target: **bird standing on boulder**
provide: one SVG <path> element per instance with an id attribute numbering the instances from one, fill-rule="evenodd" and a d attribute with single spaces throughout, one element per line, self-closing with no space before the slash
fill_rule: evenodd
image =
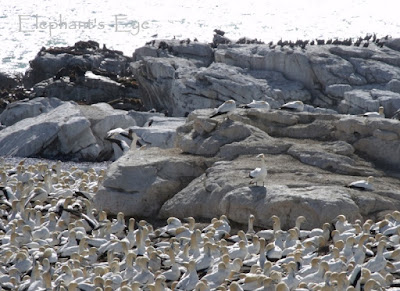
<path id="1" fill-rule="evenodd" d="M 270 104 L 266 101 L 261 100 L 259 101 L 253 100 L 252 102 L 244 105 L 240 105 L 241 108 L 254 108 L 265 109 L 270 110 Z"/>
<path id="2" fill-rule="evenodd" d="M 267 170 L 265 162 L 265 158 L 264 154 L 260 154 L 256 156 L 258 157 L 256 158 L 260 158 L 262 163 L 260 168 L 257 168 L 253 170 L 249 173 L 249 177 L 253 179 L 250 181 L 250 185 L 251 184 L 255 183 L 257 187 L 257 182 L 263 181 L 263 187 L 265 182 L 266 181 L 264 181 L 267 175 Z"/>
<path id="3" fill-rule="evenodd" d="M 291 101 L 293 102 L 289 102 L 282 105 L 279 109 L 291 111 L 295 111 L 300 112 L 304 110 L 304 103 L 301 101 Z"/>
<path id="4" fill-rule="evenodd" d="M 222 104 L 217 108 L 215 109 L 215 113 L 211 116 L 209 117 L 212 118 L 222 114 L 227 113 L 236 109 L 236 102 L 233 100 L 228 100 Z"/>

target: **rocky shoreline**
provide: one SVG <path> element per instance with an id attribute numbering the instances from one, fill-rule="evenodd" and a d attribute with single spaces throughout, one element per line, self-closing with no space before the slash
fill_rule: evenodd
<path id="1" fill-rule="evenodd" d="M 270 160 L 278 159 L 290 164 L 289 171 L 301 176 L 306 172 L 319 178 L 310 180 L 306 186 L 319 187 L 321 177 L 333 182 L 322 183 L 325 193 L 330 187 L 335 191 L 352 181 L 347 177 L 388 176 L 389 180 L 377 179 L 375 183 L 381 182 L 382 193 L 367 202 L 345 189 L 339 196 L 349 195 L 347 216 L 355 218 L 380 218 L 386 210 L 392 210 L 397 208 L 400 147 L 398 122 L 395 118 L 400 106 L 400 92 L 397 85 L 400 79 L 400 52 L 398 39 L 371 37 L 350 42 L 293 42 L 282 41 L 275 45 L 250 40 L 233 42 L 217 30 L 212 44 L 186 40 L 155 40 L 136 50 L 131 57 L 104 47 L 93 41 L 79 42 L 72 47 L 41 49 L 20 81 L 28 95 L 24 100 L 10 103 L 0 115 L 0 154 L 6 156 L 37 157 L 78 161 L 106 161 L 115 158 L 115 147 L 107 136 L 114 128 L 131 129 L 146 146 L 144 150 L 128 152 L 110 167 L 104 185 L 96 196 L 97 207 L 115 215 L 121 210 L 132 216 L 147 217 L 158 215 L 162 218 L 180 213 L 180 219 L 187 215 L 184 205 L 171 206 L 176 197 L 194 195 L 190 203 L 205 195 L 220 201 L 232 196 L 238 197 L 233 190 L 237 189 L 251 196 L 263 195 L 247 185 L 246 170 L 251 171 L 252 157 L 263 152 Z M 191 185 L 199 180 L 206 183 L 203 177 L 221 162 L 226 163 L 226 172 L 239 171 L 241 176 L 232 183 L 226 174 L 221 177 L 229 187 L 217 196 L 209 186 L 195 195 Z M 237 109 L 227 118 L 211 118 L 210 109 L 229 99 L 235 100 L 239 104 L 249 103 L 253 100 L 263 100 L 269 103 L 271 110 L 253 109 Z M 208 213 L 207 203 L 216 204 L 208 199 L 206 204 L 198 208 L 197 218 L 209 218 L 225 214 L 230 206 L 220 206 Z M 296 100 L 305 103 L 303 112 L 295 113 L 278 110 L 283 103 Z M 333 210 L 330 216 L 313 215 L 314 227 L 330 220 L 339 213 Z M 368 118 L 355 115 L 377 110 L 383 108 L 386 118 Z M 128 201 L 125 205 L 109 203 L 111 197 Z M 271 167 L 267 181 L 274 188 L 274 171 Z M 240 170 L 234 165 L 242 161 L 249 165 Z M 7 81 L 9 88 L 18 88 L 18 82 Z M 134 177 L 126 181 L 114 171 Z M 288 182 L 277 182 L 277 189 L 288 186 Z M 245 223 L 248 215 L 244 215 L 235 222 Z M 154 167 L 155 171 L 146 172 L 141 169 Z M 287 224 L 294 223 L 295 216 L 288 219 Z M 150 110 L 163 113 L 149 113 L 138 109 Z M 296 193 L 295 187 L 290 187 L 287 192 Z M 128 104 L 136 104 L 140 107 L 127 108 Z M 255 220 L 262 226 L 265 218 Z M 376 199 L 385 202 L 377 205 Z"/>
<path id="2" fill-rule="evenodd" d="M 215 217 L 225 217 L 239 228 L 247 227 L 249 217 L 253 216 L 252 225 L 258 229 L 277 230 L 272 216 L 280 217 L 279 227 L 284 231 L 293 227 L 299 216 L 304 216 L 303 229 L 314 229 L 333 222 L 337 231 L 344 233 L 334 222 L 343 214 L 356 230 L 365 222 L 387 220 L 397 229 L 397 212 L 400 208 L 400 54 L 400 39 L 387 38 L 377 42 L 363 39 L 358 43 L 303 43 L 284 42 L 274 45 L 244 39 L 234 43 L 217 31 L 212 44 L 183 40 L 155 40 L 138 49 L 130 56 L 101 47 L 95 42 L 80 42 L 71 47 L 42 49 L 31 63 L 30 68 L 19 81 L 5 75 L 0 77 L 4 108 L 0 115 L 0 156 L 6 157 L 0 166 L 12 176 L 15 164 L 36 163 L 33 158 L 69 161 L 62 167 L 70 172 L 79 168 L 91 173 L 95 186 L 87 200 L 74 197 L 76 203 L 85 208 L 89 218 L 93 207 L 97 223 L 109 223 L 104 215 L 132 217 L 152 222 L 193 217 L 198 221 L 209 221 Z M 4 191 L 6 184 L 13 184 L 10 191 L 17 192 L 17 181 L 2 177 L 3 211 L 12 212 L 12 203 L 39 209 L 49 197 L 32 204 L 26 203 L 30 192 L 11 201 Z M 269 103 L 268 108 L 246 108 L 242 106 L 216 116 L 215 109 L 227 100 L 239 105 L 261 100 Z M 268 174 L 263 184 L 251 184 L 249 173 L 261 165 L 257 158 L 262 153 Z M 160 241 L 148 233 L 153 228 L 142 221 L 138 231 L 150 236 L 147 257 Z M 348 187 L 352 181 L 365 180 L 370 176 L 374 177 L 370 192 Z M 380 222 L 373 225 L 375 233 L 364 233 L 374 249 L 379 244 Z M 258 258 L 253 265 L 260 266 L 257 289 L 270 276 Z M 300 111 L 287 111 L 280 109 L 283 104 L 294 100 L 304 105 Z M 355 268 L 348 257 L 342 270 L 349 282 Z M 232 290 L 243 283 L 235 277 L 220 284 Z M 346 249 L 328 237 L 324 246 L 315 243 L 315 247 Z M 72 189 L 76 193 L 83 190 L 72 183 L 82 178 L 65 178 L 72 184 L 56 187 Z M 281 278 L 272 284 L 272 290 L 292 271 L 280 269 Z M 141 242 L 136 241 L 127 252 L 142 252 Z M 114 244 L 130 234 L 125 231 L 113 238 Z M 140 258 L 135 264 L 137 272 L 145 271 Z M 383 269 L 385 275 L 397 276 L 390 266 Z M 152 272 L 153 281 L 142 283 L 141 287 L 152 283 L 160 274 Z M 4 226 L 2 240 L 13 230 Z M 4 225 L 10 224 L 9 213 L 4 213 Z M 182 248 L 175 252 L 184 251 L 185 239 L 179 240 Z M 110 258 L 107 268 L 117 268 Z M 100 234 L 92 229 L 89 234 L 92 238 Z M 386 235 L 385 241 L 392 239 L 396 232 Z M 266 243 L 272 243 L 278 239 L 271 236 Z M 222 218 L 211 233 L 224 223 Z M 249 274 L 245 267 L 236 272 Z M 69 283 L 57 281 L 58 288 Z M 221 238 L 217 235 L 215 244 L 219 246 Z M 60 232 L 68 234 L 68 225 Z M 59 179 L 59 169 L 52 173 Z M 28 187 L 28 181 L 23 181 L 21 186 Z M 367 259 L 356 264 L 369 264 Z M 2 264 L 15 264 L 13 259 Z M 28 166 L 21 169 L 26 172 L 30 171 Z M 164 285 L 162 275 L 158 284 Z M 204 241 L 200 248 L 208 248 Z M 98 257 L 95 262 L 106 262 Z"/>

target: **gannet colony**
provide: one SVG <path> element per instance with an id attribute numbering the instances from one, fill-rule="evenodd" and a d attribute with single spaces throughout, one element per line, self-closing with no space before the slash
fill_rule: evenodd
<path id="1" fill-rule="evenodd" d="M 399 175 L 400 41 L 389 37 L 377 38 L 375 34 L 354 40 L 280 42 L 267 44 L 244 38 L 235 43 L 218 31 L 211 45 L 188 40 L 155 40 L 136 50 L 132 58 L 90 41 L 77 43 L 74 47 L 42 49 L 21 81 L 0 74 L 2 101 L 0 140 L 0 282 L 1 290 L 200 290 L 400 290 L 400 208 Z M 60 159 L 89 162 L 84 168 L 78 163 L 64 164 Z M 90 166 L 92 162 L 105 162 L 98 167 Z M 18 162 L 11 162 L 11 156 L 18 156 Z"/>
<path id="2" fill-rule="evenodd" d="M 49 164 L 40 162 L 26 166 L 23 159 L 17 166 L 2 161 L 1 168 L 1 270 L 0 283 L 3 290 L 379 290 L 399 287 L 400 250 L 400 211 L 395 211 L 386 215 L 384 220 L 349 223 L 344 215 L 339 215 L 332 224 L 326 223 L 319 228 L 308 230 L 301 228 L 306 218 L 299 216 L 292 228 L 286 231 L 281 229 L 280 218 L 272 215 L 273 228 L 260 230 L 254 228 L 254 215 L 249 216 L 247 229 L 233 233 L 229 220 L 225 215 L 212 219 L 209 225 L 198 224 L 192 216 L 183 221 L 174 217 L 169 217 L 165 226 L 155 228 L 145 220 L 136 221 L 132 218 L 127 219 L 121 211 L 116 218 L 109 218 L 106 213 L 93 208 L 91 199 L 104 178 L 105 171 L 91 169 L 84 171 L 74 166 L 67 170 L 62 170 L 60 162 Z M 361 184 L 352 184 L 354 188 Z"/>

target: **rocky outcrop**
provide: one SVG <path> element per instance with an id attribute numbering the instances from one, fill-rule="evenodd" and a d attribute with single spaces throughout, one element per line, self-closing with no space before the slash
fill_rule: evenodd
<path id="1" fill-rule="evenodd" d="M 79 42 L 72 48 L 41 49 L 25 76 L 25 83 L 34 85 L 34 96 L 46 95 L 90 103 L 104 101 L 114 105 L 124 99 L 140 98 L 145 110 L 153 109 L 164 114 L 115 111 L 108 105 L 79 106 L 68 101 L 52 109 L 39 104 L 36 109 L 21 109 L 19 114 L 36 115 L 36 119 L 11 119 L 10 125 L 0 132 L 0 154 L 54 156 L 58 152 L 69 157 L 91 159 L 107 159 L 111 149 L 104 138 L 107 131 L 115 127 L 132 128 L 148 146 L 139 150 L 131 150 L 111 166 L 103 186 L 95 198 L 97 207 L 113 214 L 123 211 L 128 215 L 141 217 L 194 216 L 208 219 L 225 213 L 234 222 L 246 223 L 249 213 L 256 215 L 256 226 L 271 227 L 269 217 L 274 214 L 279 215 L 285 227 L 292 226 L 296 217 L 305 214 L 309 227 L 319 226 L 324 222 L 330 222 L 338 214 L 344 214 L 351 220 L 364 217 L 377 217 L 400 206 L 400 199 L 398 175 L 400 170 L 400 138 L 399 121 L 381 118 L 369 118 L 353 115 L 384 107 L 386 117 L 390 117 L 400 108 L 400 53 L 396 39 L 371 44 L 367 47 L 344 45 L 274 45 L 243 39 L 235 44 L 223 35 L 218 35 L 211 46 L 188 40 L 155 40 L 136 50 L 131 59 L 118 52 L 100 48 L 93 42 Z M 213 109 L 230 98 L 241 104 L 257 100 L 267 100 L 273 110 L 241 109 L 210 119 Z M 268 175 L 265 186 L 249 184 L 248 173 L 260 164 L 254 157 L 261 152 L 266 156 Z M 371 176 L 375 176 L 374 191 L 366 193 L 344 187 L 350 182 Z M 277 110 L 284 102 L 299 100 L 305 102 L 304 111 L 295 113 Z M 26 144 L 17 146 L 16 139 L 27 140 Z M 50 110 L 38 115 L 38 110 Z M 44 137 L 43 128 L 49 133 Z"/>
<path id="2" fill-rule="evenodd" d="M 234 99 L 244 103 L 250 103 L 253 99 L 258 100 L 267 100 L 273 107 L 277 107 L 288 101 L 296 100 L 311 101 L 311 96 L 300 82 L 289 82 L 282 74 L 275 72 L 268 72 L 250 71 L 220 63 L 214 63 L 208 67 L 197 68 L 194 63 L 189 60 L 176 58 L 158 58 L 148 57 L 135 64 L 133 69 L 141 87 L 142 99 L 147 108 L 155 108 L 159 110 L 166 108 L 169 114 L 175 116 L 184 116 L 196 109 L 203 108 L 214 108 L 229 99 Z"/>
<path id="3" fill-rule="evenodd" d="M 204 158 L 181 155 L 179 150 L 175 149 L 163 150 L 156 148 L 151 148 L 143 150 L 132 150 L 109 167 L 106 178 L 101 189 L 95 194 L 94 203 L 98 209 L 104 210 L 110 213 L 115 213 L 122 211 L 127 216 L 151 217 L 154 218 L 157 214 L 161 206 L 176 193 L 185 187 L 192 180 L 203 173 L 205 169 Z"/>
<path id="4" fill-rule="evenodd" d="M 37 116 L 43 113 L 46 113 L 63 104 L 63 102 L 57 98 L 47 98 L 42 97 L 31 100 L 25 100 L 9 104 L 6 108 L 0 115 L 0 123 L 6 126 L 9 126 L 23 119 Z"/>
<path id="5" fill-rule="evenodd" d="M 124 76 L 129 75 L 128 68 L 132 59 L 115 50 L 110 50 L 104 47 L 100 49 L 98 42 L 90 41 L 85 42 L 81 41 L 76 43 L 71 47 L 42 48 L 35 58 L 30 63 L 30 67 L 26 72 L 23 80 L 25 87 L 29 88 L 44 80 L 54 77 L 58 79 L 62 76 L 66 76 L 73 75 L 78 77 L 88 71 L 98 70 L 112 76 Z"/>
<path id="6" fill-rule="evenodd" d="M 72 82 L 69 77 L 63 77 L 58 80 L 51 78 L 40 82 L 33 86 L 32 97 L 47 96 L 55 96 L 61 100 L 68 101 L 74 101 L 87 104 L 94 104 L 100 102 L 106 102 L 113 103 L 114 100 L 129 99 L 136 99 L 136 110 L 142 109 L 142 105 L 139 99 L 138 90 L 130 86 L 126 86 L 107 77 L 95 74 L 90 71 L 87 71 L 84 76 Z"/>
<path id="7" fill-rule="evenodd" d="M 293 100 L 301 100 L 315 107 L 321 107 L 337 111 L 341 113 L 357 114 L 369 111 L 377 111 L 380 105 L 384 107 L 386 116 L 391 117 L 400 106 L 399 95 L 400 89 L 400 51 L 386 47 L 382 48 L 375 44 L 365 47 L 337 45 L 324 45 L 300 47 L 277 47 L 265 44 L 229 44 L 220 43 L 215 45 L 212 62 L 199 62 L 196 54 L 182 54 L 177 51 L 190 49 L 188 44 L 172 40 L 150 42 L 147 46 L 137 49 L 134 56 L 137 62 L 131 65 L 140 85 L 141 94 L 147 108 L 165 109 L 174 116 L 183 116 L 195 109 L 216 107 L 228 99 L 233 99 L 240 103 L 247 103 L 253 100 L 267 100 L 275 109 L 285 102 Z"/>
<path id="8" fill-rule="evenodd" d="M 0 88 L 1 90 L 5 89 L 14 88 L 19 85 L 19 80 L 16 78 L 18 77 L 11 74 L 3 72 L 0 72 Z"/>
<path id="9" fill-rule="evenodd" d="M 137 126 L 131 127 L 141 140 L 143 144 L 149 147 L 167 148 L 171 148 L 175 147 L 176 133 L 176 129 L 181 126 L 185 123 L 185 118 L 173 117 L 164 117 L 155 115 L 149 119 L 143 126 Z"/>
<path id="10" fill-rule="evenodd" d="M 147 43 L 146 46 L 136 49 L 133 55 L 133 59 L 136 61 L 142 60 L 146 57 L 165 57 L 174 56 L 179 58 L 190 59 L 196 66 L 201 67 L 206 67 L 210 65 L 214 60 L 214 53 L 212 49 L 208 44 L 204 43 L 200 43 L 195 41 L 185 40 L 154 40 Z"/>
<path id="11" fill-rule="evenodd" d="M 106 103 L 98 103 L 91 105 L 79 105 L 74 102 L 65 102 L 55 98 L 38 97 L 31 100 L 27 100 L 11 103 L 0 116 L 0 122 L 6 128 L 0 132 L 0 155 L 5 155 L 30 157 L 35 156 L 40 157 L 95 161 L 109 160 L 113 154 L 113 150 L 110 141 L 106 139 L 108 131 L 116 128 L 131 129 L 139 136 L 141 143 L 149 147 L 170 148 L 174 147 L 176 135 L 176 128 L 185 123 L 185 118 L 167 117 L 159 113 L 155 113 L 119 110 Z M 28 141 L 24 145 L 18 145 L 20 139 L 12 140 L 20 136 Z"/>
<path id="12" fill-rule="evenodd" d="M 34 117 L 24 119 L 0 131 L 0 154 L 5 155 L 29 157 L 38 156 L 53 158 L 59 154 L 92 160 L 99 154 L 100 150 L 96 143 L 96 139 L 90 129 L 90 123 L 81 113 L 77 105 L 69 102 L 67 102 L 52 110 Z"/>
<path id="13" fill-rule="evenodd" d="M 177 129 L 176 148 L 177 156 L 187 159 L 197 158 L 203 159 L 207 168 L 204 173 L 200 171 L 187 180 L 188 185 L 173 194 L 169 193 L 169 198 L 162 203 L 157 203 L 159 218 L 174 216 L 181 218 L 189 216 L 207 219 L 225 214 L 232 220 L 246 225 L 249 213 L 255 214 L 257 227 L 271 227 L 272 222 L 269 218 L 274 214 L 280 216 L 284 227 L 292 226 L 298 215 L 306 215 L 308 228 L 320 226 L 324 222 L 330 222 L 339 214 L 344 214 L 352 220 L 364 217 L 376 217 L 388 210 L 393 210 L 400 206 L 399 180 L 388 176 L 383 170 L 390 166 L 392 173 L 399 173 L 398 150 L 399 137 L 398 132 L 399 121 L 334 114 L 323 114 L 302 112 L 295 113 L 278 110 L 267 111 L 260 109 L 237 109 L 228 115 L 211 118 L 212 110 L 195 110 L 189 115 L 185 124 Z M 135 152 L 132 159 L 126 157 L 123 163 L 117 161 L 112 166 L 119 169 L 109 173 L 97 205 L 115 214 L 121 209 L 116 206 L 109 209 L 106 197 L 114 197 L 116 191 L 106 184 L 110 181 L 122 189 L 133 183 L 141 183 L 142 175 L 127 181 L 122 178 L 116 178 L 115 173 L 122 173 L 127 169 L 134 167 L 147 168 L 142 159 L 138 160 Z M 262 152 L 266 158 L 268 174 L 265 184 L 250 185 L 249 172 L 260 165 L 255 156 Z M 375 191 L 367 193 L 345 187 L 352 181 L 363 179 L 371 175 L 375 177 Z M 371 139 L 379 139 L 370 142 L 381 143 L 382 151 L 370 152 L 370 148 L 364 144 Z M 158 181 L 156 172 L 147 174 L 146 180 Z M 128 193 L 118 190 L 118 197 L 128 199 Z M 134 210 L 133 215 L 144 215 L 142 210 Z M 163 150 L 159 158 L 166 155 Z M 151 182 L 146 188 L 154 187 Z M 173 162 L 171 166 L 177 167 Z"/>
<path id="14" fill-rule="evenodd" d="M 331 221 L 339 214 L 345 214 L 351 221 L 360 217 L 360 211 L 347 189 L 315 183 L 323 175 L 323 171 L 317 171 L 313 177 L 306 177 L 315 171 L 310 167 L 304 166 L 286 156 L 268 156 L 267 161 L 270 176 L 266 187 L 258 186 L 249 186 L 248 172 L 258 163 L 254 157 L 243 156 L 233 161 L 224 161 L 215 163 L 212 167 L 208 168 L 205 174 L 197 178 L 184 189 L 163 205 L 160 214 L 163 218 L 173 215 L 184 218 L 189 216 L 211 218 L 225 213 L 233 221 L 245 224 L 250 213 L 256 216 L 256 225 L 272 227 L 270 218 L 272 214 L 278 215 L 281 219 L 283 227 L 287 228 L 292 226 L 298 215 L 305 215 L 307 219 L 307 227 L 317 227 L 317 222 L 326 221 Z M 299 173 L 291 173 L 295 177 L 290 178 L 285 172 L 290 169 Z"/>

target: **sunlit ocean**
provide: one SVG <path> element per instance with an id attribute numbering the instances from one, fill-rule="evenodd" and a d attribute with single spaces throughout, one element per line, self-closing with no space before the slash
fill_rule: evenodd
<path id="1" fill-rule="evenodd" d="M 267 0 L 261 1 L 189 0 L 82 0 L 78 1 L 66 0 L 43 0 L 39 1 L 27 0 L 0 0 L 0 71 L 15 72 L 24 72 L 41 47 L 72 45 L 79 40 L 94 40 L 109 48 L 123 51 L 127 55 L 132 55 L 134 50 L 154 38 L 196 38 L 200 41 L 211 43 L 215 27 L 226 32 L 226 36 L 234 40 L 244 36 L 265 41 L 289 40 L 323 38 L 343 38 L 364 36 L 368 33 L 375 33 L 379 36 L 390 35 L 397 38 L 400 34 L 400 21 L 396 1 L 358 0 L 338 0 L 334 1 L 318 0 Z"/>

